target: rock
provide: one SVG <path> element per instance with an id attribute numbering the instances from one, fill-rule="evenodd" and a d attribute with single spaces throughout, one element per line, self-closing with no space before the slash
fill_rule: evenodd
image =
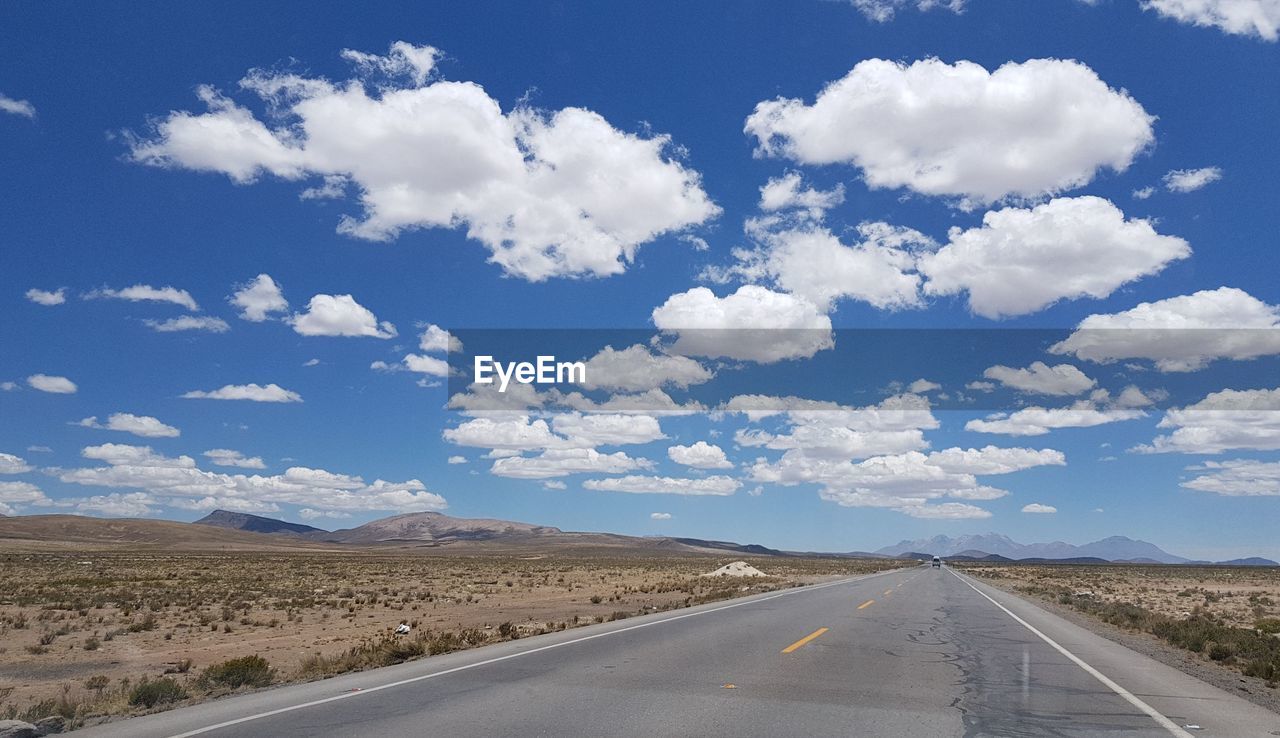
<path id="1" fill-rule="evenodd" d="M 27 722 L 16 720 L 0 720 L 0 738 L 39 738 L 42 734 L 36 726 Z"/>
<path id="2" fill-rule="evenodd" d="M 59 715 L 43 717 L 35 722 L 36 729 L 43 735 L 60 734 L 66 730 L 66 719 Z"/>
<path id="3" fill-rule="evenodd" d="M 735 561 L 716 570 L 702 575 L 705 577 L 763 577 L 767 575 L 744 561 Z"/>

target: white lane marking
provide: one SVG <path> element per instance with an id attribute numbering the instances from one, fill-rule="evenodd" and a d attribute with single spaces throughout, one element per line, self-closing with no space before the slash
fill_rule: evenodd
<path id="1" fill-rule="evenodd" d="M 980 590 L 973 584 L 951 570 L 957 578 L 1019 623 L 1121 697 L 1146 714 L 1172 735 L 1182 738 L 1194 738 L 1191 734 L 1173 722 L 1139 698 L 1106 676 L 988 595 Z"/>
<path id="2" fill-rule="evenodd" d="M 795 588 L 763 597 L 647 622 L 535 648 L 423 675 L 416 676 L 377 686 L 364 688 L 357 692 L 346 692 L 320 699 L 267 711 L 199 728 L 170 736 L 170 738 L 187 738 L 251 721 L 376 692 L 480 667 L 528 655 L 639 629 L 767 601 L 790 595 L 804 593 L 855 582 L 901 571 L 903 569 L 894 569 L 854 578 L 807 587 Z"/>

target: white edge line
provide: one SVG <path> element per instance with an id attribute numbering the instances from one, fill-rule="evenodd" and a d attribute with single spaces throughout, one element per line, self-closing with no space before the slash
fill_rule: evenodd
<path id="1" fill-rule="evenodd" d="M 892 569 L 872 574 L 811 586 L 794 588 L 755 599 L 746 600 L 709 609 L 684 613 L 659 620 L 655 620 L 514 653 L 423 675 L 408 678 L 389 683 L 284 707 L 238 718 L 173 735 L 168 738 L 187 738 L 251 721 L 402 686 L 549 650 L 626 632 L 775 599 L 785 596 L 809 592 L 902 571 L 904 569 Z"/>
<path id="2" fill-rule="evenodd" d="M 1146 714 L 1171 734 L 1180 738 L 1195 738 L 1192 734 L 1182 728 L 1161 713 L 1065 648 L 991 597 L 953 570 L 948 569 L 954 576 L 1059 652 L 1118 695 Z"/>

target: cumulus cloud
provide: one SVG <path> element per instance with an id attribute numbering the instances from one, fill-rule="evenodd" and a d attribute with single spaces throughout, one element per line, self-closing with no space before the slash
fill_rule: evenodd
<path id="1" fill-rule="evenodd" d="M 727 469 L 733 467 L 733 463 L 729 461 L 724 451 L 718 446 L 702 441 L 687 446 L 677 445 L 669 447 L 667 453 L 668 457 L 676 463 L 695 468 L 708 469 Z"/>
<path id="2" fill-rule="evenodd" d="M 19 481 L 0 481 L 0 515 L 14 515 L 20 510 L 15 506 L 52 506 L 53 502 L 40 488 L 31 483 Z"/>
<path id="3" fill-rule="evenodd" d="M 45 306 L 53 306 L 65 303 L 66 299 L 65 295 L 66 289 L 62 288 L 52 291 L 47 291 L 35 288 L 31 288 L 25 293 L 25 297 L 30 301 L 37 304 Z"/>
<path id="4" fill-rule="evenodd" d="M 342 55 L 355 66 L 357 77 L 341 82 L 265 70 L 252 70 L 239 86 L 267 102 L 281 121 L 276 127 L 210 86 L 197 88 L 207 112 L 175 111 L 157 120 L 150 135 L 131 139 L 131 158 L 144 164 L 223 173 L 239 184 L 267 175 L 294 181 L 341 177 L 358 192 L 362 214 L 342 219 L 338 231 L 362 239 L 389 240 L 412 228 L 461 228 L 491 251 L 490 260 L 512 275 L 535 281 L 555 276 L 605 276 L 623 272 L 641 244 L 710 220 L 720 212 L 701 188 L 700 176 L 677 160 L 680 152 L 666 135 L 633 135 L 617 129 L 596 112 L 573 107 L 547 113 L 522 104 L 507 113 L 479 84 L 442 80 L 432 61 L 442 53 L 432 47 L 396 42 L 385 56 L 347 50 Z"/>
<path id="5" fill-rule="evenodd" d="M 696 361 L 684 356 L 673 356 L 654 353 L 643 345 L 634 345 L 622 350 L 616 350 L 608 345 L 586 362 L 585 382 L 580 383 L 588 390 L 601 389 L 635 392 L 651 390 L 666 386 L 684 388 L 709 381 L 713 376 L 711 372 Z"/>
<path id="6" fill-rule="evenodd" d="M 77 425 L 90 428 L 111 430 L 129 433 L 143 437 L 155 438 L 168 437 L 178 437 L 181 433 L 178 428 L 168 425 L 151 416 L 141 416 L 130 413 L 112 413 L 105 424 L 98 422 L 97 417 L 91 416 L 78 421 Z"/>
<path id="7" fill-rule="evenodd" d="M 406 354 L 399 363 L 389 363 L 379 360 L 371 363 L 370 368 L 379 371 L 391 372 L 402 371 L 408 371 L 434 377 L 449 377 L 450 369 L 447 361 L 436 357 L 414 354 Z"/>
<path id="8" fill-rule="evenodd" d="M 467 421 L 452 429 L 445 429 L 442 434 L 446 441 L 462 446 L 521 451 L 548 449 L 580 449 L 606 445 L 642 444 L 665 438 L 657 418 L 643 415 L 566 413 L 554 416 L 550 424 L 544 419 L 531 420 L 527 415 L 504 417 L 478 417 Z"/>
<path id="9" fill-rule="evenodd" d="M 74 394 L 78 388 L 76 384 L 65 377 L 53 375 L 36 374 L 27 377 L 27 384 L 34 389 L 42 392 L 58 394 Z"/>
<path id="10" fill-rule="evenodd" d="M 1085 318 L 1068 338 L 1050 347 L 1051 354 L 1073 354 L 1081 359 L 1102 363 L 1126 359 L 1144 359 L 1152 361 L 1163 372 L 1185 372 L 1199 370 L 1215 359 L 1242 360 L 1280 354 L 1280 306 L 1269 305 L 1239 289 L 1222 287 L 1138 305 L 1130 310 L 1112 314 L 1095 314 Z"/>
<path id="11" fill-rule="evenodd" d="M 467 463 L 466 457 L 458 455 L 453 455 L 448 457 L 447 462 L 450 465 L 458 465 Z"/>
<path id="12" fill-rule="evenodd" d="M 923 11 L 941 8 L 957 13 L 962 12 L 966 0 L 848 0 L 856 9 L 869 19 L 876 22 L 886 22 L 893 19 L 897 11 L 906 8 L 912 8 Z"/>
<path id="13" fill-rule="evenodd" d="M 289 306 L 279 285 L 268 275 L 264 273 L 247 282 L 235 286 L 235 292 L 228 298 L 229 302 L 240 310 L 239 316 L 246 321 L 261 322 L 270 319 L 274 314 L 287 312 Z"/>
<path id="14" fill-rule="evenodd" d="M 662 332 L 677 336 L 669 350 L 681 355 L 736 359 L 766 363 L 809 357 L 833 345 L 830 318 L 807 300 L 754 285 L 744 285 L 732 294 L 720 299 L 708 288 L 700 287 L 672 295 L 652 313 L 653 322 Z"/>
<path id="15" fill-rule="evenodd" d="M 770 178 L 766 184 L 760 188 L 760 209 L 767 212 L 797 208 L 806 210 L 815 215 L 843 203 L 845 196 L 844 185 L 838 185 L 830 190 L 822 191 L 805 186 L 801 174 L 797 172 L 789 172 L 781 177 Z"/>
<path id="16" fill-rule="evenodd" d="M 936 391 L 942 389 L 942 385 L 924 378 L 918 378 L 909 384 L 907 388 L 908 392 L 914 394 L 923 394 Z"/>
<path id="17" fill-rule="evenodd" d="M 948 295 L 967 292 L 970 311 L 992 319 L 1031 313 L 1064 299 L 1104 298 L 1128 282 L 1159 272 L 1171 262 L 1189 257 L 1192 251 L 1184 239 L 1158 234 L 1148 220 L 1125 218 L 1123 213 L 1106 199 L 1090 196 L 1055 199 L 1028 209 L 1012 207 L 985 213 L 982 226 L 966 230 L 952 228 L 949 243 L 935 253 L 921 256 L 918 269 L 929 278 L 923 289 L 929 295 Z"/>
<path id="18" fill-rule="evenodd" d="M 625 452 L 603 453 L 593 448 L 566 448 L 562 449 L 549 449 L 536 456 L 509 456 L 496 459 L 491 468 L 491 473 L 496 476 L 529 479 L 542 479 L 566 476 L 581 473 L 595 473 L 614 474 L 652 468 L 652 462 L 646 459 L 629 457 Z"/>
<path id="19" fill-rule="evenodd" d="M 226 385 L 218 389 L 210 391 L 192 390 L 180 396 L 189 399 L 242 400 L 261 402 L 285 403 L 302 402 L 301 396 L 296 392 L 282 388 L 276 384 L 259 385 L 255 383 L 243 385 Z"/>
<path id="20" fill-rule="evenodd" d="M 131 500 L 138 505 L 160 504 L 198 510 L 218 508 L 256 512 L 276 510 L 280 504 L 300 505 L 314 509 L 359 512 L 386 510 L 398 512 L 435 511 L 448 507 L 444 497 L 426 490 L 421 481 L 389 482 L 380 479 L 368 484 L 360 477 L 304 467 L 291 467 L 282 474 L 269 476 L 230 474 L 199 469 L 191 456 L 167 457 L 151 448 L 116 444 L 83 448 L 82 455 L 87 459 L 105 462 L 105 466 L 57 470 L 58 479 L 64 483 L 136 490 L 146 498 L 132 498 L 128 495 L 109 495 L 104 504 Z M 111 514 L 146 514 L 140 513 L 107 512 Z M 97 502 L 95 510 L 106 512 Z"/>
<path id="21" fill-rule="evenodd" d="M 853 299 L 887 310 L 917 307 L 921 304 L 919 293 L 921 278 L 915 271 L 918 254 L 936 248 L 934 240 L 917 231 L 880 222 L 861 223 L 857 228 L 859 239 L 847 244 L 819 221 L 812 218 L 763 217 L 747 221 L 747 233 L 758 245 L 753 249 L 734 249 L 735 263 L 727 267 L 708 267 L 701 276 L 711 282 L 724 283 L 735 280 L 751 283 L 767 283 L 803 299 L 828 312 L 839 299 Z"/>
<path id="22" fill-rule="evenodd" d="M 95 513 L 112 517 L 146 517 L 154 512 L 152 505 L 157 503 L 152 496 L 143 492 L 133 492 L 131 493 L 113 493 L 82 498 L 72 498 L 67 501 L 74 505 L 78 512 Z"/>
<path id="23" fill-rule="evenodd" d="M 1021 369 L 998 365 L 987 368 L 982 375 L 986 378 L 997 381 L 1006 386 L 1024 392 L 1057 396 L 1079 395 L 1093 388 L 1097 383 L 1073 365 L 1063 364 L 1050 367 L 1043 362 L 1037 361 L 1026 368 Z"/>
<path id="24" fill-rule="evenodd" d="M 1228 496 L 1280 496 L 1280 462 L 1266 462 L 1255 460 L 1237 459 L 1223 462 L 1207 461 L 1198 466 L 1189 467 L 1188 471 L 1200 472 L 1195 476 L 1181 483 L 1181 487 Z"/>
<path id="25" fill-rule="evenodd" d="M 218 333 L 223 333 L 229 331 L 230 327 L 224 320 L 210 316 L 182 316 L 161 321 L 147 318 L 143 322 L 157 332 L 174 332 L 196 330 Z"/>
<path id="26" fill-rule="evenodd" d="M 669 513 L 663 512 L 654 512 L 650 514 L 650 520 L 660 521 L 671 520 L 673 516 Z"/>
<path id="27" fill-rule="evenodd" d="M 212 449 L 205 451 L 202 455 L 209 459 L 210 463 L 220 466 L 255 469 L 264 469 L 266 465 L 261 457 L 246 457 L 240 451 L 229 449 Z"/>
<path id="28" fill-rule="evenodd" d="M 924 519 L 956 520 L 961 519 L 982 519 L 989 518 L 993 515 L 988 511 L 979 507 L 964 503 L 949 502 L 938 504 L 925 504 L 911 505 L 895 508 L 895 510 L 909 516 Z"/>
<path id="29" fill-rule="evenodd" d="M 1184 407 L 1169 409 L 1156 427 L 1173 430 L 1169 433 L 1156 437 L 1150 445 L 1141 445 L 1132 450 L 1144 453 L 1168 453 L 1215 454 L 1230 450 L 1280 450 L 1280 388 L 1275 389 L 1239 390 L 1229 389 L 1209 394 L 1199 402 Z"/>
<path id="30" fill-rule="evenodd" d="M 1276 0 L 1141 0 L 1142 7 L 1182 23 L 1207 27 L 1214 27 L 1228 34 L 1250 36 L 1273 42 L 1280 36 L 1280 3 Z"/>
<path id="31" fill-rule="evenodd" d="M 374 314 L 355 300 L 351 294 L 337 295 L 317 294 L 311 298 L 306 311 L 294 315 L 289 322 L 297 333 L 308 336 L 372 337 L 383 339 L 393 338 L 398 335 L 394 325 L 386 321 L 379 322 Z"/>
<path id="32" fill-rule="evenodd" d="M 115 289 L 104 287 L 93 290 L 84 295 L 85 299 L 117 299 L 136 302 L 157 302 L 177 305 L 197 313 L 200 309 L 194 298 L 186 291 L 169 286 L 159 288 L 144 284 L 138 284 L 121 289 Z"/>
<path id="33" fill-rule="evenodd" d="M 33 119 L 36 117 L 36 109 L 29 101 L 12 98 L 0 92 L 0 111 L 5 113 Z"/>
<path id="34" fill-rule="evenodd" d="M 1021 512 L 1032 514 L 1052 514 L 1058 512 L 1057 508 L 1053 506 L 1039 503 L 1030 503 L 1021 508 Z"/>
<path id="35" fill-rule="evenodd" d="M 1124 408 L 1100 408 L 1088 401 L 1083 400 L 1065 408 L 1027 407 L 1011 413 L 996 413 L 981 419 L 972 420 L 966 423 L 965 430 L 974 432 L 1022 436 L 1043 435 L 1060 428 L 1082 428 L 1135 419 L 1146 416 L 1139 410 Z"/>
<path id="36" fill-rule="evenodd" d="M 330 519 L 348 519 L 352 517 L 350 513 L 342 511 L 328 510 L 317 510 L 309 508 L 303 508 L 298 511 L 298 516 L 305 520 Z"/>
<path id="37" fill-rule="evenodd" d="M 1222 178 L 1222 170 L 1218 167 L 1207 167 L 1198 169 L 1180 170 L 1173 170 L 1164 175 L 1162 181 L 1166 189 L 1171 192 L 1184 193 L 1198 190 Z"/>
<path id="38" fill-rule="evenodd" d="M 464 350 L 461 341 L 445 330 L 434 324 L 427 324 L 420 335 L 419 348 L 422 352 L 432 353 L 437 352 L 441 353 L 458 352 Z"/>
<path id="39" fill-rule="evenodd" d="M 760 395 L 740 395 L 732 398 L 720 408 L 723 412 L 744 414 L 753 422 L 778 414 L 785 414 L 786 424 L 777 433 L 742 429 L 735 433 L 735 440 L 740 446 L 802 452 L 807 458 L 825 460 L 845 460 L 922 450 L 928 447 L 923 431 L 937 428 L 939 423 L 932 413 L 928 399 L 915 395 L 899 395 L 888 398 L 878 405 L 853 407 L 795 397 L 775 397 Z"/>
<path id="40" fill-rule="evenodd" d="M 596 491 L 621 492 L 639 494 L 672 494 L 694 496 L 730 496 L 742 486 L 740 482 L 729 477 L 715 476 L 694 479 L 636 475 L 628 475 L 621 477 L 585 480 L 582 484 L 583 488 Z"/>
<path id="41" fill-rule="evenodd" d="M 923 194 L 965 198 L 975 202 L 992 202 L 1011 196 L 1033 199 L 1086 185 L 1102 167 L 1121 172 L 1153 141 L 1152 117 L 1126 93 L 1109 88 L 1088 66 L 1073 60 L 1041 59 L 1008 63 L 991 73 L 974 62 L 962 61 L 952 65 L 931 58 L 908 64 L 879 59 L 861 61 L 845 77 L 826 86 L 811 105 L 799 99 L 780 98 L 759 103 L 746 121 L 745 130 L 758 140 L 758 155 L 784 157 L 803 164 L 849 163 L 862 170 L 864 181 L 872 188 L 907 188 Z"/>
<path id="42" fill-rule="evenodd" d="M 28 472 L 33 470 L 33 467 L 26 463 L 24 459 L 16 455 L 0 452 L 0 474 L 19 474 Z"/>

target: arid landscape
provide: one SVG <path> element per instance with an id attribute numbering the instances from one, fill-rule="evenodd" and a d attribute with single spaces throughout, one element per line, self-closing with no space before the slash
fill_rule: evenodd
<path id="1" fill-rule="evenodd" d="M 1280 568 L 1263 566 L 1117 565 L 1066 565 L 957 563 L 963 571 L 1009 591 L 1042 600 L 1047 604 L 1085 615 L 1085 621 L 1095 621 L 1129 633 L 1142 634 L 1191 656 L 1191 664 L 1211 666 L 1232 675 L 1237 689 L 1254 689 L 1268 695 L 1262 701 L 1273 706 L 1280 705 L 1275 693 L 1280 677 Z M 1195 673 L 1214 674 L 1193 667 Z"/>
<path id="2" fill-rule="evenodd" d="M 0 716 L 32 720 L 59 714 L 72 724 L 165 707 L 243 687 L 316 678 L 499 641 L 898 566 L 902 561 L 773 557 L 751 560 L 766 577 L 712 577 L 704 575 L 741 557 L 683 548 L 665 552 L 662 540 L 645 541 L 647 548 L 627 547 L 619 536 L 608 546 L 586 534 L 592 544 L 579 550 L 573 533 L 563 547 L 526 539 L 471 540 L 432 546 L 388 545 L 356 548 L 235 530 L 152 521 L 25 520 L 25 532 L 11 518 L 0 536 L 0 656 Z M 63 538 L 29 536 L 41 524 L 57 526 Z M 171 526 L 183 534 L 181 550 L 165 542 Z"/>

